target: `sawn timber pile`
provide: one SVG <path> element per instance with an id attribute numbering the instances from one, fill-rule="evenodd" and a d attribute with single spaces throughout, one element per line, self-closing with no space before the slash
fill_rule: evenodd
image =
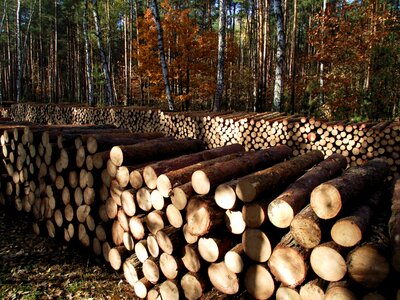
<path id="1" fill-rule="evenodd" d="M 50 126 L 4 121 L 0 126 L 2 131 L 1 202 L 31 215 L 35 232 L 79 244 L 107 260 L 112 268 L 122 273 L 138 297 L 152 299 L 204 298 L 215 299 L 225 294 L 258 299 L 333 299 L 339 295 L 345 299 L 395 299 L 398 295 L 400 215 L 400 180 L 387 180 L 391 166 L 385 159 L 372 159 L 361 165 L 347 168 L 348 162 L 342 154 L 323 155 L 318 149 L 294 157 L 291 147 L 280 145 L 255 151 L 246 151 L 242 145 L 233 144 L 207 150 L 203 142 L 197 139 L 177 139 L 158 133 L 134 133 L 108 125 L 64 125 Z"/>

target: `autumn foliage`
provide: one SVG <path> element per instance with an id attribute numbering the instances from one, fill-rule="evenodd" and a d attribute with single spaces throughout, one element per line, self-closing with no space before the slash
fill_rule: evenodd
<path id="1" fill-rule="evenodd" d="M 314 77 L 314 87 L 312 91 L 314 103 L 322 104 L 326 112 L 340 118 L 347 118 L 355 116 L 368 116 L 374 118 L 378 110 L 384 108 L 370 107 L 371 96 L 375 105 L 379 102 L 379 98 L 383 98 L 386 91 L 382 85 L 376 85 L 376 81 L 385 67 L 378 54 L 383 48 L 390 47 L 391 39 L 396 38 L 392 30 L 396 24 L 396 19 L 386 7 L 376 1 L 370 2 L 357 2 L 347 3 L 347 1 L 341 1 L 332 5 L 328 6 L 325 13 L 321 12 L 313 18 L 313 26 L 309 32 L 310 44 L 316 49 L 310 60 L 323 65 L 323 69 L 319 68 Z M 383 105 L 393 107 L 393 103 L 380 103 Z"/>

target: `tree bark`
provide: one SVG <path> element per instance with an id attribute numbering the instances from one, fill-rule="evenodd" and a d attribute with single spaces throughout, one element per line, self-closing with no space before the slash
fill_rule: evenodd
<path id="1" fill-rule="evenodd" d="M 217 75 L 217 83 L 213 111 L 221 111 L 221 106 L 222 96 L 224 88 L 224 62 L 225 58 L 226 28 L 226 0 L 219 0 L 219 19 L 218 42 L 218 52 Z"/>
<path id="2" fill-rule="evenodd" d="M 93 10 L 93 14 L 96 32 L 96 36 L 98 45 L 100 58 L 101 60 L 103 73 L 105 78 L 106 92 L 106 100 L 108 105 L 114 105 L 114 97 L 112 83 L 110 76 L 109 67 L 109 63 L 104 49 L 103 42 L 102 32 L 101 28 L 99 15 L 98 13 L 97 0 L 92 0 Z"/>
<path id="3" fill-rule="evenodd" d="M 282 10 L 281 0 L 273 0 L 273 5 L 274 13 L 276 18 L 277 38 L 277 48 L 276 61 L 275 78 L 274 91 L 273 106 L 276 111 L 281 111 L 282 107 L 281 108 L 281 104 L 283 93 L 283 81 L 285 57 L 285 37 L 284 24 Z"/>
<path id="4" fill-rule="evenodd" d="M 161 24 L 157 0 L 151 0 L 151 6 L 152 12 L 154 16 L 154 20 L 157 28 L 158 42 L 158 46 L 161 66 L 162 70 L 163 77 L 166 88 L 167 99 L 168 105 L 169 110 L 171 111 L 175 110 L 175 106 L 170 85 L 168 74 L 168 68 L 164 52 L 163 30 Z"/>
<path id="5" fill-rule="evenodd" d="M 396 271 L 400 272 L 400 179 L 396 179 L 395 182 L 394 187 L 391 204 L 391 216 L 388 223 L 389 229 L 389 234 L 391 242 L 392 252 L 392 265 Z"/>
<path id="6" fill-rule="evenodd" d="M 89 41 L 88 34 L 88 0 L 84 0 L 85 9 L 84 7 L 83 26 L 83 31 L 85 50 L 85 62 L 86 70 L 88 93 L 87 98 L 87 102 L 90 106 L 94 105 L 94 88 L 92 72 L 92 65 L 90 55 Z"/>
<path id="7" fill-rule="evenodd" d="M 20 0 L 17 0 L 16 7 L 16 32 L 17 52 L 17 68 L 16 89 L 16 99 L 17 103 L 20 102 L 22 95 L 22 89 L 21 85 L 22 77 L 22 57 L 21 40 L 20 19 L 20 4 L 21 6 Z"/>

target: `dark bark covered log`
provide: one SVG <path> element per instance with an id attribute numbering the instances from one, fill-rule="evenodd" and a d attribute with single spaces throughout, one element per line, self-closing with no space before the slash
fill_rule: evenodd
<path id="1" fill-rule="evenodd" d="M 128 165 L 133 165 L 135 164 L 154 160 L 155 158 L 160 159 L 177 156 L 183 154 L 199 151 L 204 148 L 202 140 L 191 140 L 187 139 L 181 140 L 172 140 L 169 138 L 162 138 L 133 145 L 115 146 L 110 150 L 110 158 L 114 165 L 119 166 L 123 164 Z"/>
<path id="2" fill-rule="evenodd" d="M 307 169 L 312 167 L 323 159 L 323 155 L 320 151 L 314 150 L 316 151 L 311 151 L 306 154 L 299 156 L 285 162 L 280 163 L 272 167 L 253 173 L 241 178 L 236 186 L 235 191 L 238 198 L 245 202 L 249 202 L 253 201 L 263 193 L 270 191 L 276 190 L 277 188 L 288 184 L 305 172 Z"/>
<path id="3" fill-rule="evenodd" d="M 385 160 L 381 159 L 374 159 L 361 166 L 348 169 L 341 177 L 338 177 L 322 184 L 315 188 L 311 194 L 310 202 L 313 209 L 318 216 L 323 219 L 331 219 L 338 215 L 340 211 L 354 207 L 359 199 L 375 188 L 379 186 L 388 174 L 389 167 Z"/>
<path id="4" fill-rule="evenodd" d="M 347 165 L 347 160 L 341 154 L 334 154 L 314 167 L 293 183 L 281 194 L 268 205 L 268 216 L 271 223 L 280 228 L 285 228 L 289 226 L 294 217 L 306 204 L 313 189 L 320 184 L 338 175 L 341 171 L 345 169 Z"/>
<path id="5" fill-rule="evenodd" d="M 193 165 L 188 166 L 184 168 L 168 172 L 161 175 L 157 178 L 157 188 L 165 198 L 166 197 L 170 196 L 174 188 L 178 186 L 183 185 L 191 181 L 192 174 L 196 171 L 206 167 L 214 165 L 216 163 L 225 162 L 244 155 L 246 152 L 238 152 L 236 153 L 230 154 L 219 157 L 213 159 L 200 162 Z"/>
<path id="6" fill-rule="evenodd" d="M 195 192 L 202 195 L 209 193 L 211 189 L 216 188 L 219 184 L 266 167 L 278 162 L 290 156 L 292 150 L 286 146 L 281 145 L 276 147 L 271 148 L 254 152 L 248 152 L 244 155 L 238 158 L 225 162 L 221 162 L 197 171 L 192 174 L 192 185 Z"/>
<path id="7" fill-rule="evenodd" d="M 241 152 L 244 151 L 244 147 L 238 144 L 234 144 L 229 146 L 221 147 L 190 154 L 185 155 L 175 158 L 167 160 L 160 161 L 156 163 L 146 166 L 143 171 L 143 178 L 146 184 L 149 188 L 154 189 L 157 187 L 157 178 L 162 174 L 183 168 L 197 163 L 202 161 L 209 160 L 222 156 L 237 152 Z"/>
<path id="8" fill-rule="evenodd" d="M 275 279 L 281 282 L 285 285 L 293 288 L 301 284 L 305 280 L 308 269 L 308 265 L 307 261 L 311 251 L 300 246 L 295 240 L 290 232 L 285 235 L 273 250 L 271 255 L 268 261 L 268 265 L 272 274 L 274 275 Z"/>
<path id="9" fill-rule="evenodd" d="M 393 194 L 391 200 L 391 216 L 388 224 L 389 230 L 389 234 L 391 242 L 392 256 L 392 265 L 396 271 L 400 272 L 400 179 L 395 180 Z"/>

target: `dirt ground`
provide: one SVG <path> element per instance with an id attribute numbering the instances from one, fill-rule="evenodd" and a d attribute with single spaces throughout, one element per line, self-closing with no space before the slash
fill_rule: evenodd
<path id="1" fill-rule="evenodd" d="M 54 240 L 48 237 L 34 235 L 29 217 L 11 210 L 0 205 L 0 299 L 135 299 L 133 288 L 128 285 L 121 274 L 116 273 L 102 261 L 89 252 L 84 252 L 76 245 L 67 245 L 59 240 Z"/>

